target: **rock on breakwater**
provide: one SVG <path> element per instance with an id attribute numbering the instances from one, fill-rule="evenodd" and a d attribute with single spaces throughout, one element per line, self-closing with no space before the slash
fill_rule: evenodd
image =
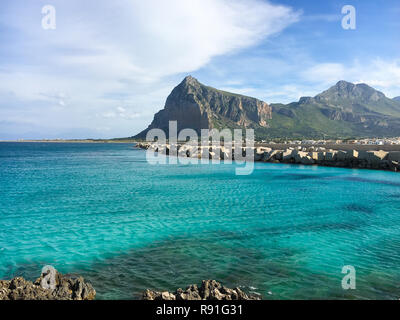
<path id="1" fill-rule="evenodd" d="M 147 289 L 143 294 L 142 300 L 261 300 L 261 296 L 249 295 L 247 294 L 237 287 L 238 288 L 231 289 L 224 286 L 220 283 L 214 280 L 203 280 L 200 288 L 195 284 L 189 286 L 184 290 L 180 288 L 173 293 L 166 291 L 155 291 Z"/>
<path id="2" fill-rule="evenodd" d="M 323 147 L 314 147 L 316 146 L 305 147 L 299 146 L 294 148 L 290 147 L 286 149 L 274 149 L 266 147 L 262 147 L 242 148 L 241 154 L 252 153 L 250 159 L 256 161 L 278 163 L 288 163 L 308 165 L 316 165 L 337 167 L 358 168 L 385 170 L 400 172 L 400 152 L 394 151 L 389 152 L 381 150 L 374 151 L 340 150 L 327 149 Z M 181 157 L 206 158 L 217 160 L 234 160 L 235 151 L 235 147 L 229 148 L 222 146 L 208 146 L 210 147 L 175 144 L 142 143 L 140 142 L 135 146 L 143 149 L 150 149 L 165 155 L 176 154 Z"/>
<path id="3" fill-rule="evenodd" d="M 35 282 L 28 281 L 21 277 L 17 277 L 10 280 L 0 280 L 0 300 L 92 300 L 95 298 L 96 292 L 92 285 L 84 280 L 83 277 L 75 277 L 59 274 L 61 273 L 56 272 L 55 279 L 55 289 L 46 289 L 41 286 L 42 281 L 46 274 L 42 274 Z"/>

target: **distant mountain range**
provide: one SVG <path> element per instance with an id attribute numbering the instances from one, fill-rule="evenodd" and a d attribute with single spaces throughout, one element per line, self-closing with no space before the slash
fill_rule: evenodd
<path id="1" fill-rule="evenodd" d="M 168 96 L 164 109 L 156 113 L 152 122 L 147 129 L 134 136 L 135 139 L 144 139 L 149 129 L 156 128 L 163 129 L 168 135 L 168 122 L 175 119 L 178 123 L 178 131 L 185 128 L 191 128 L 200 133 L 201 128 L 215 128 L 219 129 L 228 128 L 254 128 L 257 139 L 282 138 L 298 139 L 309 138 L 317 139 L 328 138 L 352 138 L 386 136 L 400 136 L 400 96 L 390 100 L 381 92 L 365 84 L 355 84 L 345 81 L 341 81 L 327 90 L 313 97 L 303 97 L 297 102 L 286 104 L 268 104 L 255 98 L 245 96 L 219 90 L 202 84 L 195 78 L 188 76 Z"/>

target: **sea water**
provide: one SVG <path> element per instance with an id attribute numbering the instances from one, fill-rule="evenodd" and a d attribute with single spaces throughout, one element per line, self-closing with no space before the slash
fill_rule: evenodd
<path id="1" fill-rule="evenodd" d="M 96 290 L 98 299 L 138 299 L 144 289 L 171 290 L 207 279 L 215 279 L 230 287 L 238 286 L 249 292 L 259 293 L 266 299 L 400 299 L 400 174 L 392 172 L 280 164 L 256 163 L 252 175 L 235 176 L 236 164 L 201 164 L 151 165 L 146 160 L 145 151 L 133 148 L 133 144 L 93 143 L 0 143 L 0 280 L 20 276 L 33 280 L 38 277 L 43 266 L 51 265 L 63 273 L 79 274 L 92 283 Z M 344 290 L 342 286 L 342 267 L 352 265 L 356 272 L 356 289 Z"/>

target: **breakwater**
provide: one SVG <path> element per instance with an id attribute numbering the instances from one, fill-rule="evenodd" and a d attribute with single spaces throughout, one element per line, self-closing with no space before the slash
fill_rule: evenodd
<path id="1" fill-rule="evenodd" d="M 371 151 L 343 150 L 335 150 L 322 147 L 308 146 L 289 147 L 285 149 L 275 149 L 267 147 L 250 147 L 252 148 L 241 147 L 240 150 L 235 150 L 235 147 L 229 148 L 222 146 L 199 146 L 183 144 L 169 144 L 147 143 L 139 142 L 135 146 L 142 149 L 150 149 L 156 152 L 167 155 L 174 154 L 180 157 L 205 158 L 217 160 L 235 160 L 235 154 L 239 154 L 249 160 L 276 163 L 287 163 L 307 165 L 314 165 L 338 167 L 357 168 L 385 170 L 397 172 L 400 171 L 400 151 L 385 151 L 381 150 Z"/>

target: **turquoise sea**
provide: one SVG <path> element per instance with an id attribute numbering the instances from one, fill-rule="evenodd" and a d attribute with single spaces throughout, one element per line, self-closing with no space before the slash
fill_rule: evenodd
<path id="1" fill-rule="evenodd" d="M 145 151 L 132 149 L 132 144 L 31 143 L 0 143 L 0 279 L 22 276 L 32 280 L 39 276 L 42 266 L 49 264 L 64 273 L 77 273 L 90 280 L 97 291 L 99 299 L 136 299 L 145 288 L 173 290 L 209 278 L 218 280 L 229 286 L 241 286 L 246 290 L 260 293 L 266 299 L 400 299 L 400 174 L 390 172 L 277 164 L 256 163 L 254 172 L 247 176 L 235 176 L 235 164 L 150 165 L 146 162 Z M 343 290 L 341 286 L 342 268 L 347 264 L 356 268 L 356 290 Z"/>

